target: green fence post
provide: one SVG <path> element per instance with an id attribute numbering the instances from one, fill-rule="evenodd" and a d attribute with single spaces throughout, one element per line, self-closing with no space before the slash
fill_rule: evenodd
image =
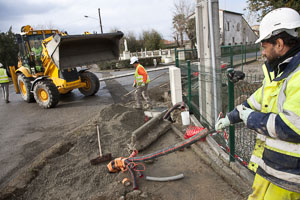
<path id="1" fill-rule="evenodd" d="M 230 162 L 234 162 L 235 161 L 234 157 L 235 159 L 235 129 L 234 125 L 230 125 L 229 128 L 229 148 L 230 152 L 229 155 L 229 160 Z M 228 112 L 232 111 L 234 108 L 234 85 L 228 77 Z M 230 68 L 226 71 L 229 73 L 231 73 L 233 70 L 233 68 Z"/>
<path id="2" fill-rule="evenodd" d="M 244 47 L 245 57 L 244 55 L 245 60 L 245 64 L 247 61 L 246 56 L 247 52 L 246 51 L 246 46 L 248 45 L 245 45 Z"/>
<path id="3" fill-rule="evenodd" d="M 191 69 L 190 60 L 187 60 L 188 74 L 188 102 L 189 110 L 191 110 Z"/>
<path id="4" fill-rule="evenodd" d="M 233 49 L 231 45 L 230 48 L 230 67 L 233 68 Z"/>
<path id="5" fill-rule="evenodd" d="M 258 47 L 257 49 L 258 45 L 257 43 L 255 47 L 256 53 L 256 60 L 258 60 L 258 49 L 257 51 Z"/>
<path id="6" fill-rule="evenodd" d="M 241 45 L 241 57 L 242 55 L 241 62 L 241 70 L 243 73 L 243 45 Z"/>
<path id="7" fill-rule="evenodd" d="M 175 61 L 176 67 L 179 67 L 179 59 L 177 57 Z"/>

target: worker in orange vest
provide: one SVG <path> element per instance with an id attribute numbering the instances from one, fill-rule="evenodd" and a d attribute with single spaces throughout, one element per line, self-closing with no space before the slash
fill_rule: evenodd
<path id="1" fill-rule="evenodd" d="M 134 66 L 136 68 L 135 75 L 135 80 L 133 84 L 133 87 L 137 87 L 135 94 L 136 104 L 136 108 L 141 109 L 142 107 L 141 101 L 141 97 L 142 95 L 147 104 L 145 108 L 148 109 L 152 107 L 151 101 L 148 95 L 148 91 L 147 91 L 150 80 L 149 76 L 144 68 L 139 62 L 138 58 L 134 56 L 130 60 L 130 64 Z"/>

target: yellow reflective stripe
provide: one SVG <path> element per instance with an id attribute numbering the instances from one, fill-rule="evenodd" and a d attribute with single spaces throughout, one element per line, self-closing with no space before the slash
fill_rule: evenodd
<path id="1" fill-rule="evenodd" d="M 285 92 L 286 87 L 287 83 L 287 80 L 285 80 L 282 85 L 278 95 L 277 102 L 277 107 L 278 113 L 281 113 L 283 110 L 283 105 L 286 99 Z"/>
<path id="2" fill-rule="evenodd" d="M 272 113 L 273 114 L 270 114 L 266 125 L 267 129 L 268 132 L 271 137 L 276 138 L 277 138 L 277 136 L 275 128 L 275 119 L 277 115 Z"/>
<path id="3" fill-rule="evenodd" d="M 271 175 L 280 179 L 290 182 L 296 183 L 300 183 L 300 175 L 297 175 L 285 172 L 280 171 L 273 168 L 267 165 L 266 164 L 262 159 L 255 156 L 252 156 L 251 159 L 251 161 L 257 163 L 264 171 L 270 175 Z"/>
<path id="4" fill-rule="evenodd" d="M 299 65 L 298 68 L 291 73 L 284 81 L 281 88 L 278 96 L 278 100 L 277 105 L 278 111 L 279 113 L 283 111 L 283 105 L 285 102 L 286 98 L 285 91 L 288 83 L 291 78 L 295 75 L 296 78 L 298 74 L 295 74 L 299 72 L 300 69 Z M 297 83 L 298 85 L 298 82 Z"/>
<path id="5" fill-rule="evenodd" d="M 257 134 L 257 139 L 255 147 L 255 150 L 253 151 L 253 155 L 263 158 L 260 156 L 260 153 L 261 153 L 262 156 L 263 150 L 259 153 L 255 151 L 259 151 L 259 148 L 256 147 L 259 145 L 261 145 L 261 147 L 265 147 L 267 148 L 283 154 L 289 155 L 297 157 L 300 157 L 300 144 L 298 144 L 287 142 L 281 140 L 275 139 L 265 136 L 261 134 Z"/>
<path id="6" fill-rule="evenodd" d="M 267 138 L 265 144 L 266 144 L 266 148 L 270 149 L 283 154 L 290 155 L 296 157 L 300 157 L 300 144 L 293 143 L 280 140 L 271 138 Z"/>
<path id="7" fill-rule="evenodd" d="M 289 116 L 285 115 L 282 111 L 282 113 L 279 113 L 279 115 L 286 125 L 290 128 L 295 132 L 300 135 L 300 128 L 297 127 L 300 127 L 299 121 L 293 121 L 297 118 L 294 116 Z M 289 112 L 284 111 L 287 112 L 285 113 L 291 114 L 293 113 L 289 111 Z M 298 115 L 298 120 L 300 120 L 298 114 L 297 117 Z M 295 115 L 297 114 L 292 114 Z"/>
<path id="8" fill-rule="evenodd" d="M 261 104 L 258 102 L 257 101 L 255 98 L 255 94 L 257 94 L 255 93 L 253 94 L 252 94 L 248 100 L 248 102 L 252 108 L 253 108 L 258 111 L 262 110 L 261 109 Z"/>
<path id="9" fill-rule="evenodd" d="M 267 137 L 266 136 L 261 134 L 257 134 L 256 139 L 257 139 L 261 141 L 266 141 Z"/>
<path id="10" fill-rule="evenodd" d="M 281 113 L 284 115 L 288 121 L 292 122 L 293 125 L 298 129 L 300 129 L 300 119 L 299 115 L 298 115 L 291 111 L 285 110 Z"/>
<path id="11" fill-rule="evenodd" d="M 270 146 L 266 146 L 266 148 L 275 152 L 280 153 L 282 154 L 291 156 L 300 158 L 300 155 L 296 153 L 284 151 L 285 150 L 278 149 Z"/>
<path id="12" fill-rule="evenodd" d="M 137 83 L 139 83 L 143 82 L 143 76 L 139 75 L 135 77 L 137 78 L 136 79 Z"/>

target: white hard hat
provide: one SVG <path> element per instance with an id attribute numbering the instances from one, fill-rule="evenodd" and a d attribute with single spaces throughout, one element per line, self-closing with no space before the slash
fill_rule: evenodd
<path id="1" fill-rule="evenodd" d="M 289 8 L 278 8 L 268 13 L 261 21 L 259 31 L 260 29 L 260 36 L 258 40 L 254 43 L 258 43 L 273 36 L 285 31 L 289 34 L 295 37 L 299 36 L 298 35 L 296 28 L 300 27 L 300 16 L 298 12 L 293 9 Z"/>
<path id="2" fill-rule="evenodd" d="M 2 63 L 0 63 L 0 68 L 3 67 Z"/>
<path id="3" fill-rule="evenodd" d="M 138 58 L 134 56 L 132 58 L 131 56 L 130 63 L 131 64 L 135 64 L 133 63 L 138 62 Z"/>

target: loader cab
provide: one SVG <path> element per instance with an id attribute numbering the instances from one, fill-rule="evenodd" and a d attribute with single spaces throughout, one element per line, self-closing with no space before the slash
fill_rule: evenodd
<path id="1" fill-rule="evenodd" d="M 42 65 L 41 56 L 43 49 L 42 44 L 43 40 L 59 32 L 56 30 L 46 30 L 38 31 L 40 30 L 36 31 L 29 31 L 25 33 L 18 34 L 17 37 L 17 41 L 19 48 L 19 59 L 22 63 L 23 66 L 28 68 L 31 73 L 34 74 L 39 72 L 43 72 L 44 69 Z"/>

